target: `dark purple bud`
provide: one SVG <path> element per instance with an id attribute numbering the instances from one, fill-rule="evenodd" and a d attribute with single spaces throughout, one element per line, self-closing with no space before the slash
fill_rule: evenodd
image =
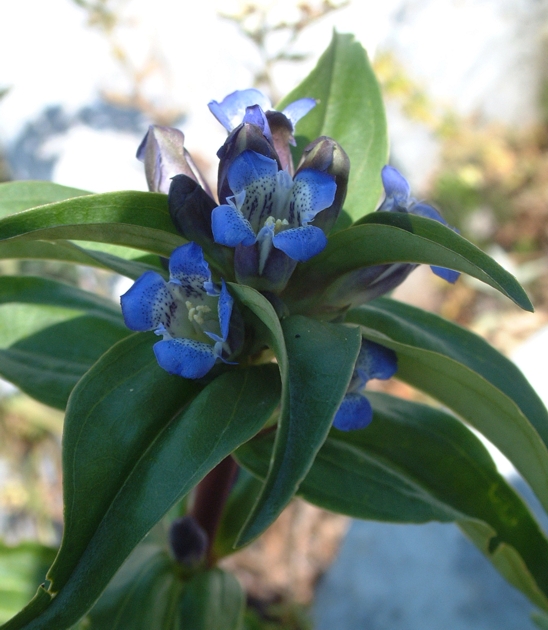
<path id="1" fill-rule="evenodd" d="M 171 523 L 169 534 L 169 539 L 170 545 L 173 555 L 178 563 L 188 568 L 195 567 L 205 560 L 209 543 L 207 534 L 193 516 L 187 516 L 177 519 Z"/>
<path id="2" fill-rule="evenodd" d="M 241 284 L 245 284 L 261 291 L 268 291 L 274 293 L 279 293 L 284 289 L 298 262 L 279 249 L 272 248 L 262 270 L 260 266 L 260 245 L 256 243 L 250 246 L 239 245 L 235 248 L 234 267 L 237 281 Z"/>
<path id="3" fill-rule="evenodd" d="M 331 138 L 323 136 L 310 143 L 305 149 L 297 170 L 297 174 L 304 169 L 312 169 L 327 173 L 335 177 L 336 189 L 336 194 L 332 205 L 316 215 L 314 219 L 310 224 L 323 230 L 327 236 L 336 222 L 341 210 L 346 196 L 350 167 L 350 160 L 345 152 L 339 144 Z"/>
<path id="4" fill-rule="evenodd" d="M 267 111 L 266 116 L 271 131 L 273 145 L 280 159 L 281 167 L 287 170 L 292 177 L 295 171 L 290 146 L 295 146 L 295 140 L 293 134 L 293 126 L 290 121 L 283 113 L 275 111 Z"/>
<path id="5" fill-rule="evenodd" d="M 184 135 L 181 131 L 174 128 L 152 125 L 145 136 L 137 151 L 137 158 L 144 163 L 147 182 L 150 191 L 168 194 L 172 176 L 180 174 L 186 175 L 198 183 L 210 194 L 210 190 L 187 150 L 184 147 Z"/>
<path id="6" fill-rule="evenodd" d="M 248 123 L 243 123 L 236 128 L 228 137 L 224 144 L 217 153 L 220 160 L 219 164 L 218 179 L 218 190 L 219 204 L 226 204 L 226 199 L 233 194 L 229 186 L 227 178 L 229 169 L 235 158 L 246 150 L 251 150 L 276 161 L 280 170 L 281 166 L 280 160 L 273 146 L 264 135 L 260 127 L 256 125 Z"/>

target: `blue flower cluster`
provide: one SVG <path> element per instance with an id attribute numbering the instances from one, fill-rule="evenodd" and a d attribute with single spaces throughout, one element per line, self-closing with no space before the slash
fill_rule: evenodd
<path id="1" fill-rule="evenodd" d="M 337 220 L 345 199 L 350 163 L 343 149 L 332 138 L 320 137 L 305 148 L 297 170 L 294 166 L 290 148 L 294 143 L 295 124 L 316 105 L 315 99 L 299 99 L 280 112 L 273 110 L 267 98 L 257 90 L 234 91 L 221 102 L 212 101 L 208 107 L 229 134 L 219 153 L 219 173 L 216 199 L 185 148 L 183 132 L 167 127 L 151 126 L 136 155 L 144 164 L 149 190 L 168 194 L 169 212 L 178 230 L 189 242 L 173 251 L 169 264 L 169 281 L 151 270 L 140 277 L 120 301 L 126 325 L 134 331 L 153 331 L 163 339 L 153 346 L 159 365 L 169 373 L 192 379 L 204 378 L 217 362 L 232 363 L 244 346 L 242 319 L 222 277 L 256 288 L 274 301 L 281 298 L 297 264 L 309 260 L 326 248 L 327 236 Z M 397 371 L 396 353 L 374 342 L 363 341 L 348 391 L 333 422 L 340 431 L 366 427 L 372 419 L 371 404 L 361 392 L 370 378 L 388 379 Z M 326 300 L 345 308 L 368 301 L 396 287 L 417 265 L 395 264 L 370 267 L 353 271 L 333 286 Z M 411 197 L 408 183 L 396 169 L 386 165 L 381 174 L 386 195 L 377 211 L 414 213 L 447 224 L 435 209 Z M 459 273 L 433 266 L 433 272 L 454 283 Z M 213 265 L 216 283 L 203 253 Z"/>

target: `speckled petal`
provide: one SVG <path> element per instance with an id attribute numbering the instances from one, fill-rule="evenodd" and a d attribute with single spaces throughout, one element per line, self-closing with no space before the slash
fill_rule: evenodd
<path id="1" fill-rule="evenodd" d="M 373 416 L 373 411 L 370 403 L 365 396 L 357 393 L 349 393 L 344 398 L 334 418 L 333 425 L 337 430 L 346 431 L 361 429 L 367 426 L 371 423 Z"/>
<path id="2" fill-rule="evenodd" d="M 312 226 L 305 226 L 282 231 L 275 235 L 272 240 L 274 247 L 282 251 L 294 260 L 301 262 L 305 262 L 322 251 L 327 244 L 327 239 L 323 231 L 319 228 Z"/>
<path id="3" fill-rule="evenodd" d="M 248 220 L 243 216 L 241 212 L 232 206 L 228 205 L 222 205 L 214 209 L 211 216 L 212 222 L 212 231 L 215 242 L 230 247 L 235 247 L 240 244 L 250 246 L 256 242 L 256 236 Z"/>
<path id="4" fill-rule="evenodd" d="M 203 296 L 205 290 L 203 285 L 211 280 L 211 274 L 207 263 L 204 258 L 202 248 L 193 242 L 177 247 L 172 253 L 169 264 L 170 276 L 171 280 L 181 285 L 187 298 Z"/>
<path id="5" fill-rule="evenodd" d="M 170 307 L 173 302 L 173 298 L 162 276 L 154 271 L 147 271 L 140 277 L 126 293 L 121 296 L 121 307 L 125 323 L 128 328 L 135 331 L 152 331 L 165 322 L 165 315 L 170 312 Z"/>
<path id="6" fill-rule="evenodd" d="M 312 169 L 303 169 L 295 177 L 290 203 L 288 220 L 290 225 L 294 226 L 301 225 L 307 225 L 321 211 L 331 206 L 334 200 L 337 187 L 333 176 L 327 173 Z"/>
<path id="7" fill-rule="evenodd" d="M 294 128 L 297 122 L 316 106 L 317 102 L 314 98 L 303 98 L 289 104 L 282 112 L 289 120 Z"/>
<path id="8" fill-rule="evenodd" d="M 249 187 L 257 184 L 267 193 L 271 190 L 275 189 L 278 167 L 276 161 L 265 156 L 250 150 L 246 150 L 236 157 L 229 170 L 228 175 L 228 179 L 231 190 L 235 194 Z"/>
<path id="9" fill-rule="evenodd" d="M 216 357 L 211 346 L 205 343 L 189 339 L 178 339 L 163 340 L 153 345 L 154 352 L 159 365 L 169 373 L 190 379 L 197 379 L 202 377 L 209 372 L 216 362 Z"/>
<path id="10" fill-rule="evenodd" d="M 263 111 L 270 109 L 271 105 L 269 99 L 258 90 L 254 89 L 247 89 L 234 92 L 225 97 L 220 103 L 216 101 L 211 101 L 208 105 L 211 112 L 217 119 L 229 132 L 236 128 L 243 121 L 247 108 L 254 105 L 259 105 Z"/>

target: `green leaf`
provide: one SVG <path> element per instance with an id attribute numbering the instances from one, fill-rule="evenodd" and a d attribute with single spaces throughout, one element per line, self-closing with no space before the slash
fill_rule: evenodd
<path id="1" fill-rule="evenodd" d="M 56 550 L 39 544 L 27 542 L 13 547 L 0 543 L 0 624 L 6 621 L 25 605 L 33 595 L 36 589 L 36 585 L 44 581 L 47 569 L 56 555 Z"/>
<path id="2" fill-rule="evenodd" d="M 410 214 L 400 213 L 379 212 L 367 216 L 363 223 L 329 236 L 327 247 L 310 261 L 297 268 L 287 289 L 282 296 L 292 304 L 291 311 L 308 309 L 321 302 L 329 291 L 334 291 L 336 287 L 329 288 L 336 280 L 344 281 L 344 275 L 369 266 L 401 262 L 430 264 L 448 268 L 465 273 L 482 281 L 501 292 L 525 310 L 533 311 L 530 300 L 515 278 L 474 245 L 439 222 Z"/>
<path id="3" fill-rule="evenodd" d="M 28 630 L 69 628 L 90 608 L 131 551 L 170 507 L 186 494 L 216 465 L 242 443 L 251 438 L 265 423 L 279 399 L 278 369 L 273 365 L 228 372 L 216 378 L 198 394 L 199 384 L 166 374 L 157 364 L 151 347 L 154 334 L 136 334 L 120 342 L 102 357 L 77 385 L 70 398 L 65 423 L 63 459 L 65 504 L 65 531 L 59 555 L 49 572 L 51 603 L 34 621 L 22 624 L 17 616 L 6 629 L 24 628 Z M 25 620 L 29 617 L 22 611 Z"/>
<path id="4" fill-rule="evenodd" d="M 64 410 L 70 393 L 83 374 L 114 344 L 131 332 L 125 327 L 118 308 L 113 302 L 71 286 L 43 278 L 6 276 L 0 278 L 0 375 L 39 401 Z"/>
<path id="5" fill-rule="evenodd" d="M 0 218 L 11 214 L 39 206 L 72 198 L 91 194 L 85 191 L 60 185 L 45 181 L 17 181 L 13 182 L 0 183 Z"/>
<path id="6" fill-rule="evenodd" d="M 548 510 L 548 414 L 539 398 L 516 367 L 476 335 L 438 317 L 388 299 L 381 299 L 348 313 L 347 320 L 361 325 L 364 336 L 396 351 L 398 356 L 398 378 L 429 394 L 454 411 L 484 435 L 506 455 L 523 476 L 537 495 L 546 510 Z"/>
<path id="7" fill-rule="evenodd" d="M 441 410 L 380 394 L 366 393 L 374 408 L 374 420 L 365 430 L 344 432 L 333 429 L 297 493 L 307 500 L 327 509 L 360 518 L 395 522 L 456 521 L 504 575 L 536 604 L 548 610 L 548 542 L 522 500 L 499 473 L 482 443 L 462 423 Z M 238 449 L 238 460 L 263 477 L 268 466 L 268 455 L 272 436 L 259 436 Z"/>
<path id="8" fill-rule="evenodd" d="M 96 241 L 121 245 L 143 250 L 163 256 L 169 256 L 174 249 L 185 242 L 175 229 L 169 215 L 166 195 L 144 192 L 127 191 L 89 195 L 55 203 L 24 211 L 0 220 L 0 241 L 22 237 L 28 240 L 45 240 L 70 239 Z"/>
<path id="9" fill-rule="evenodd" d="M 158 545 L 144 542 L 135 549 L 122 566 L 85 619 L 83 626 L 91 630 L 180 630 L 178 608 L 184 585 L 177 575 L 174 562 L 165 549 Z"/>
<path id="10" fill-rule="evenodd" d="M 329 136 L 339 142 L 350 158 L 351 166 L 348 193 L 344 207 L 347 213 L 355 220 L 374 210 L 382 191 L 380 172 L 388 160 L 388 145 L 385 113 L 380 89 L 364 49 L 350 34 L 335 33 L 329 46 L 310 75 L 277 106 L 280 110 L 298 98 L 313 97 L 319 101 L 315 108 L 297 123 L 297 145 L 295 156 L 298 161 L 306 144 L 322 135 Z"/>
<path id="11" fill-rule="evenodd" d="M 246 544 L 261 534 L 278 516 L 294 495 L 300 483 L 308 471 L 329 430 L 334 416 L 347 389 L 361 343 L 361 336 L 358 328 L 321 322 L 300 316 L 293 316 L 281 321 L 287 353 L 287 369 L 280 367 L 283 385 L 282 406 L 271 463 L 262 492 L 237 541 L 238 546 Z"/>
<path id="12" fill-rule="evenodd" d="M 185 588 L 179 610 L 181 625 L 185 630 L 240 630 L 242 626 L 245 604 L 245 595 L 238 581 L 233 575 L 218 568 L 215 568 L 195 575 Z"/>
<path id="13" fill-rule="evenodd" d="M 536 611 L 531 614 L 531 618 L 535 625 L 542 630 L 548 630 L 548 615 Z"/>
<path id="14" fill-rule="evenodd" d="M 165 274 L 165 270 L 160 267 L 158 257 L 143 257 L 142 252 L 137 252 L 142 260 L 134 260 L 128 259 L 136 250 L 121 247 L 109 246 L 117 251 L 118 256 L 111 253 L 83 248 L 70 241 L 62 240 L 54 241 L 26 240 L 17 238 L 11 240 L 0 242 L 0 259 L 21 259 L 52 260 L 107 269 L 130 278 L 135 279 L 146 271 L 153 270 Z"/>

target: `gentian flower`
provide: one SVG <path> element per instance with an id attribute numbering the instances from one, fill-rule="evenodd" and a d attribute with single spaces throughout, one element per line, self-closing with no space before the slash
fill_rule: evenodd
<path id="1" fill-rule="evenodd" d="M 223 280 L 220 288 L 211 281 L 211 274 L 201 248 L 196 243 L 189 243 L 174 249 L 169 262 L 170 279 L 167 283 L 160 274 L 147 270 L 121 298 L 122 313 L 127 327 L 136 331 L 153 331 L 164 339 L 156 343 L 153 348 L 159 365 L 169 373 L 192 379 L 199 379 L 209 372 L 218 359 L 225 362 L 234 352 L 229 339 L 229 328 L 233 311 L 233 301 Z"/>
<path id="2" fill-rule="evenodd" d="M 373 412 L 370 402 L 361 392 L 369 380 L 374 379 L 388 380 L 397 372 L 397 358 L 394 351 L 374 342 L 363 339 L 354 370 L 347 392 L 334 418 L 333 425 L 337 429 L 346 431 L 364 428 L 372 422 Z"/>
<path id="3" fill-rule="evenodd" d="M 333 205 L 336 189 L 335 179 L 330 174 L 314 169 L 301 169 L 293 180 L 286 170 L 279 170 L 276 161 L 248 149 L 234 159 L 228 171 L 228 182 L 233 195 L 227 198 L 228 204 L 219 206 L 212 211 L 212 229 L 215 242 L 235 249 L 234 266 L 238 282 L 248 284 L 258 289 L 277 292 L 283 289 L 298 262 L 307 261 L 326 247 L 327 239 L 322 229 L 309 224 L 320 211 Z"/>
<path id="4" fill-rule="evenodd" d="M 210 111 L 232 136 L 242 124 L 251 124 L 260 128 L 262 134 L 274 148 L 281 162 L 281 167 L 293 175 L 293 165 L 289 145 L 295 145 L 294 132 L 296 123 L 316 105 L 316 100 L 312 98 L 305 98 L 297 100 L 290 104 L 281 112 L 273 110 L 270 100 L 258 90 L 253 89 L 232 92 L 220 102 L 212 101 L 208 104 Z"/>
<path id="5" fill-rule="evenodd" d="M 448 227 L 451 227 L 436 209 L 429 205 L 422 202 L 417 202 L 414 198 L 410 196 L 410 187 L 408 181 L 393 167 L 388 165 L 382 168 L 381 176 L 386 196 L 385 199 L 377 211 L 400 212 L 406 212 L 434 220 Z M 459 272 L 436 266 L 431 266 L 432 271 L 438 276 L 451 283 L 455 283 L 460 275 Z"/>

